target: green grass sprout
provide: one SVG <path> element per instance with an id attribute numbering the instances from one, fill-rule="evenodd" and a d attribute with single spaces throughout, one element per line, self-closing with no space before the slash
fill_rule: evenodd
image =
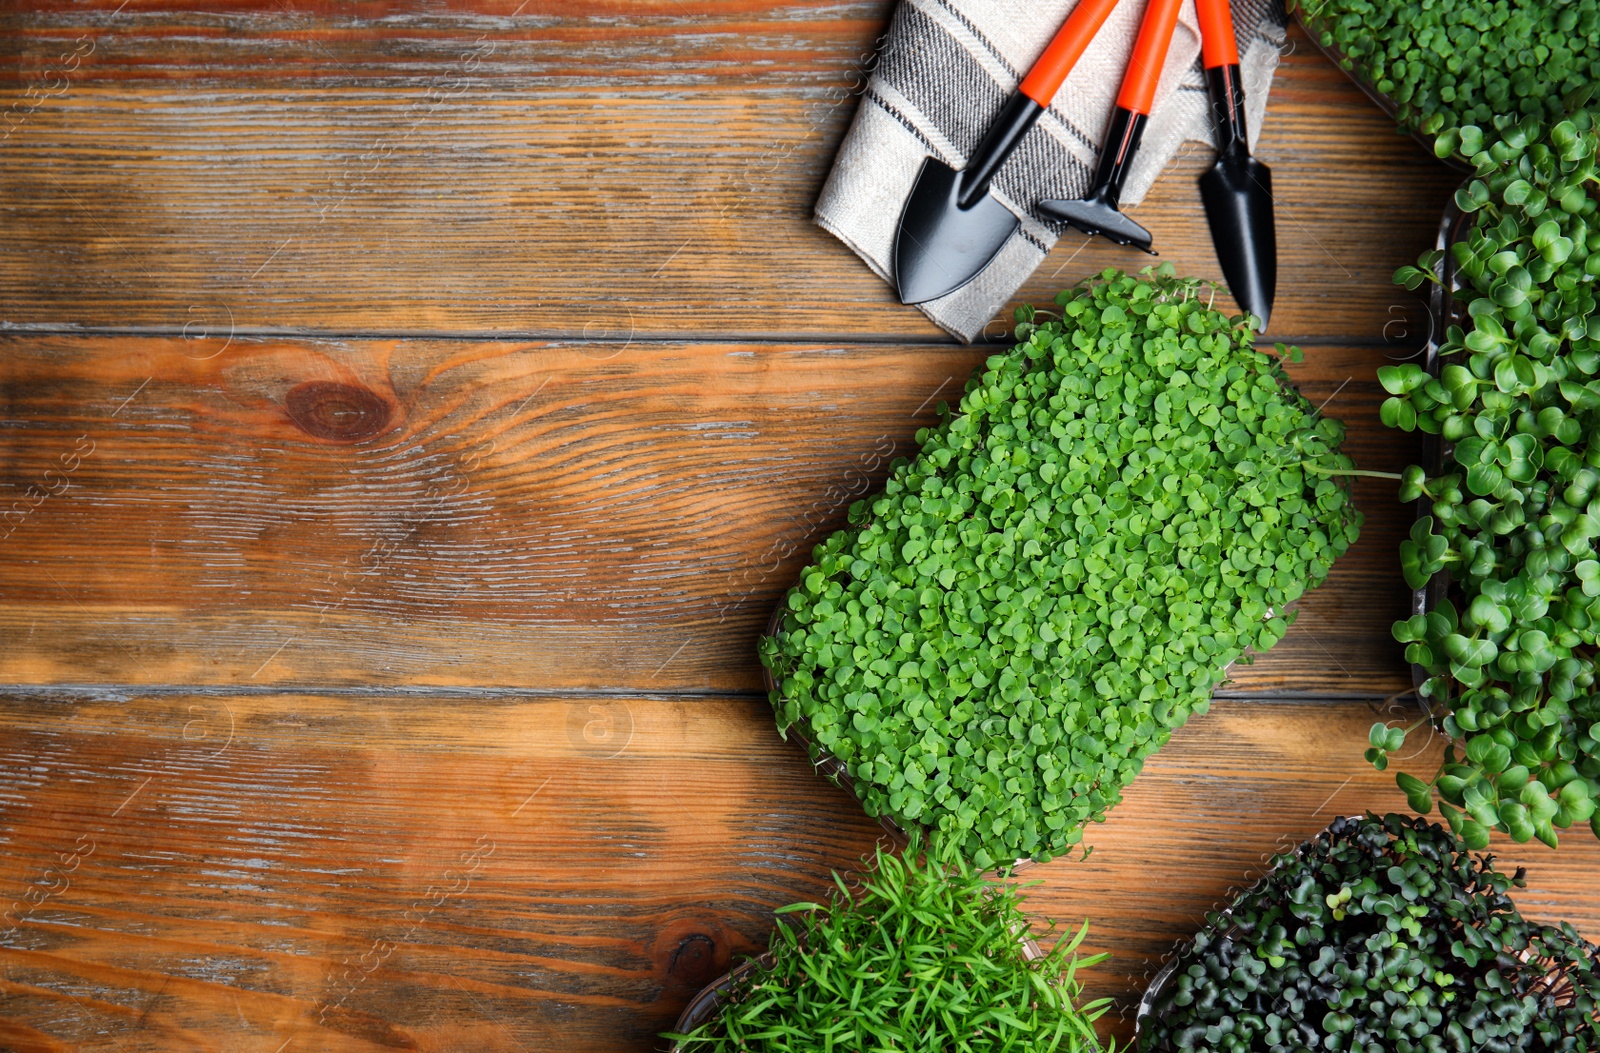
<path id="1" fill-rule="evenodd" d="M 983 878 L 956 852 L 934 840 L 925 856 L 916 835 L 902 858 L 879 846 L 857 893 L 836 873 L 837 892 L 829 904 L 797 903 L 778 911 L 782 919 L 770 942 L 770 966 L 761 961 L 732 986 L 714 1018 L 690 1033 L 666 1035 L 685 1053 L 1100 1053 L 1093 1024 L 1110 1004 L 1106 998 L 1078 1005 L 1082 989 L 1076 972 L 1102 962 L 1106 955 L 1076 958 L 1088 925 L 1038 958 L 1028 959 L 1023 950 L 1031 931 L 1019 884 Z"/>

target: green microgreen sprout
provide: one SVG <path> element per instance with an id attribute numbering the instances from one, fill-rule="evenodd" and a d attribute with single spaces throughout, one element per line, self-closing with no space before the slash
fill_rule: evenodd
<path id="1" fill-rule="evenodd" d="M 1077 958 L 1088 925 L 1036 958 L 1027 952 L 1033 924 L 1022 909 L 1024 884 L 986 879 L 956 852 L 934 841 L 924 855 L 917 834 L 901 858 L 880 845 L 856 893 L 835 873 L 837 890 L 829 904 L 796 903 L 782 909 L 768 952 L 724 994 L 718 1015 L 688 1034 L 667 1035 L 683 1053 L 702 1051 L 758 1053 L 1100 1053 L 1094 1023 L 1110 1003 L 1105 998 L 1078 1005 L 1082 990 L 1076 972 L 1104 961 L 1106 954 Z"/>
<path id="2" fill-rule="evenodd" d="M 1600 78 L 1600 3 L 1595 0 L 1501 0 L 1490 2 L 1439 3 L 1434 0 L 1298 0 L 1308 29 L 1324 46 L 1338 49 L 1343 66 L 1392 103 L 1401 129 L 1429 136 L 1470 126 L 1487 130 L 1497 116 L 1559 120 L 1589 101 Z M 1454 145 L 1445 139 L 1439 146 L 1441 158 L 1454 154 Z"/>
<path id="3" fill-rule="evenodd" d="M 1437 823 L 1392 815 L 1337 820 L 1318 837 L 1275 859 L 1266 877 L 1223 911 L 1208 914 L 1205 927 L 1179 955 L 1174 973 L 1157 996 L 1139 1037 L 1142 1053 L 1190 1050 L 1212 1053 L 1302 1053 L 1312 1050 L 1412 1053 L 1590 1053 L 1600 1046 L 1600 949 L 1582 940 L 1570 925 L 1544 926 L 1523 919 L 1506 893 L 1526 883 L 1522 869 L 1511 875 L 1494 870 L 1492 855 L 1474 859 L 1462 842 Z"/>
<path id="4" fill-rule="evenodd" d="M 1483 141 L 1470 128 L 1451 138 L 1476 172 L 1455 200 L 1470 221 L 1445 258 L 1437 251 L 1396 272 L 1395 281 L 1410 288 L 1445 279 L 1441 264 L 1452 264 L 1451 293 L 1460 321 L 1444 331 L 1436 376 L 1410 362 L 1377 371 L 1389 397 L 1379 411 L 1386 425 L 1440 436 L 1447 454 L 1438 476 L 1412 465 L 1402 473 L 1400 500 L 1427 502 L 1400 551 L 1401 570 L 1414 589 L 1447 572 L 1450 592 L 1434 608 L 1393 625 L 1408 660 L 1429 672 L 1421 693 L 1451 741 L 1441 767 L 1429 781 L 1402 773 L 1396 779 L 1416 809 L 1426 814 L 1436 793 L 1443 816 L 1471 847 L 1482 850 L 1495 828 L 1518 840 L 1558 844 L 1556 830 L 1587 822 L 1600 838 L 1600 695 L 1596 689 L 1596 650 L 1600 642 L 1600 324 L 1594 292 L 1600 269 L 1600 224 L 1597 220 L 1597 139 L 1587 112 L 1547 128 L 1539 120 L 1500 121 L 1494 143 L 1466 157 L 1462 143 Z M 1381 767 L 1405 741 L 1405 730 L 1374 728 L 1368 758 Z"/>
<path id="5" fill-rule="evenodd" d="M 1280 360 L 1298 360 L 1297 349 L 1257 350 L 1248 321 L 1208 307 L 1209 287 L 1163 266 L 1137 277 L 1110 270 L 1058 295 L 1059 319 L 1020 309 L 1016 347 L 990 357 L 937 427 L 919 431 L 920 454 L 894 463 L 885 491 L 850 508 L 851 526 L 823 541 L 785 601 L 779 633 L 763 641 L 760 654 L 779 687 L 771 696 L 780 731 L 797 727 L 813 749 L 843 761 L 868 813 L 953 833 L 980 867 L 1051 857 L 1081 842 L 1085 822 L 1101 820 L 1152 753 L 1193 713 L 1203 713 L 1231 663 L 1273 646 L 1294 620 L 1291 604 L 1319 582 L 1358 535 L 1360 519 L 1337 476 L 1353 474 L 1339 421 L 1323 416 L 1289 385 Z"/>

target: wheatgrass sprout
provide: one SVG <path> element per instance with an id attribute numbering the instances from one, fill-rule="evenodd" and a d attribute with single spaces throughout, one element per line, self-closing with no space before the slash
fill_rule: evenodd
<path id="1" fill-rule="evenodd" d="M 737 978 L 713 1019 L 686 1035 L 668 1035 L 683 1053 L 1087 1053 L 1101 1053 L 1094 1025 L 1109 1003 L 1105 998 L 1082 1004 L 1077 970 L 1097 965 L 1106 956 L 1076 957 L 1088 925 L 1038 957 L 1029 957 L 1030 919 L 1023 909 L 1022 885 L 984 878 L 957 853 L 936 840 L 926 855 L 917 836 L 902 857 L 880 845 L 856 888 L 835 873 L 837 891 L 829 904 L 797 903 L 781 909 L 767 959 Z"/>

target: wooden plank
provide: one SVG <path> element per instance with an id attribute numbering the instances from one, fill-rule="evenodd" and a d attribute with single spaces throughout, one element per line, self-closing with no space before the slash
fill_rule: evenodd
<path id="1" fill-rule="evenodd" d="M 0 1014 L 76 1049 L 379 1049 L 654 1048 L 650 1038 L 705 981 L 766 936 L 772 905 L 821 886 L 827 859 L 859 853 L 867 827 L 836 794 L 811 785 L 804 760 L 758 721 L 749 702 L 667 703 L 589 698 L 541 702 L 207 696 L 72 702 L 15 700 L 6 706 L 6 800 L 3 886 L 22 921 L 4 943 Z M 75 849 L 83 855 L 68 888 L 30 904 L 26 891 L 63 885 L 48 868 Z"/>
<path id="2" fill-rule="evenodd" d="M 891 457 L 911 453 L 916 429 L 933 421 L 938 401 L 956 395 L 983 352 L 949 345 L 601 344 L 45 336 L 0 337 L 0 534 L 1 683 L 431 685 L 757 692 L 754 640 L 817 542 L 843 524 L 850 501 L 881 486 Z M 1300 603 L 1300 622 L 1268 657 L 1238 670 L 1229 691 L 1382 696 L 1409 685 L 1388 625 L 1407 611 L 1395 548 L 1409 522 L 1388 481 L 1361 479 L 1355 492 L 1368 526 L 1326 585 Z M 1348 448 L 1364 468 L 1398 470 L 1414 456 L 1409 440 L 1377 423 L 1379 348 L 1314 348 L 1296 371 L 1306 395 L 1349 423 Z"/>
<path id="3" fill-rule="evenodd" d="M 245 332 L 494 333 L 528 336 L 944 339 L 918 311 L 894 304 L 887 288 L 843 246 L 810 223 L 811 208 L 848 122 L 890 5 L 809 0 L 752 0 L 693 9 L 674 2 L 561 4 L 479 0 L 445 11 L 413 4 L 251 1 L 219 13 L 177 0 L 126 5 L 56 1 L 0 14 L 11 59 L 0 72 L 0 179 L 7 236 L 0 249 L 1 324 L 179 331 L 202 324 Z M 1297 31 L 1276 82 L 1259 155 L 1273 167 L 1281 234 L 1277 335 L 1349 343 L 1380 341 L 1408 300 L 1391 289 L 1389 273 L 1431 244 L 1436 219 L 1456 178 L 1388 123 Z M 1135 214 L 1156 232 L 1163 256 L 1188 273 L 1219 275 L 1193 185 L 1206 154 L 1194 144 Z M 1110 265 L 1142 266 L 1144 257 L 1070 234 L 1023 290 L 1024 300 L 1045 300 L 1063 283 Z"/>
<path id="4" fill-rule="evenodd" d="M 8 1049 L 203 1050 L 646 1050 L 698 987 L 765 940 L 777 905 L 824 894 L 829 868 L 848 869 L 869 849 L 876 829 L 775 735 L 765 703 L 733 698 L 228 695 L 11 695 L 0 712 L 6 763 L 0 767 L 0 899 L 13 913 L 0 944 L 0 1016 Z M 1034 868 L 1033 911 L 1072 925 L 1090 915 L 1093 945 L 1117 956 L 1092 976 L 1093 991 L 1131 1004 L 1140 977 L 1272 849 L 1310 834 L 1338 813 L 1401 806 L 1394 784 L 1361 761 L 1368 705 L 1221 701 L 1154 758 L 1112 819 L 1092 832 L 1093 856 Z M 1600 932 L 1592 885 L 1600 845 L 1576 834 L 1559 851 L 1504 845 L 1504 863 L 1533 866 L 1520 906 L 1538 918 L 1568 917 L 1592 937 Z"/>

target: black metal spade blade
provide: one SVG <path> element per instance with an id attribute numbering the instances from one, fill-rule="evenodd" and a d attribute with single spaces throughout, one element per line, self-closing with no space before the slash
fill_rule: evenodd
<path id="1" fill-rule="evenodd" d="M 927 158 L 904 208 L 895 245 L 895 275 L 902 304 L 916 304 L 943 297 L 966 284 L 987 266 L 1020 223 L 1015 215 L 991 195 L 983 192 L 969 207 L 962 207 L 963 174 L 933 157 Z"/>
<path id="2" fill-rule="evenodd" d="M 1215 249 L 1227 287 L 1242 308 L 1259 319 L 1264 332 L 1273 306 L 1276 280 L 1275 229 L 1270 169 L 1249 154 L 1242 139 L 1236 139 L 1220 153 L 1215 165 L 1201 175 L 1200 190 Z"/>
<path id="3" fill-rule="evenodd" d="M 925 161 L 902 212 L 894 249 L 895 278 L 903 304 L 923 303 L 953 293 L 981 273 L 1021 224 L 1017 217 L 990 193 L 991 182 L 1042 114 L 1118 0 L 1080 0 L 1012 95 L 1008 99 L 967 161 L 966 169 L 958 172 L 932 156 Z"/>

